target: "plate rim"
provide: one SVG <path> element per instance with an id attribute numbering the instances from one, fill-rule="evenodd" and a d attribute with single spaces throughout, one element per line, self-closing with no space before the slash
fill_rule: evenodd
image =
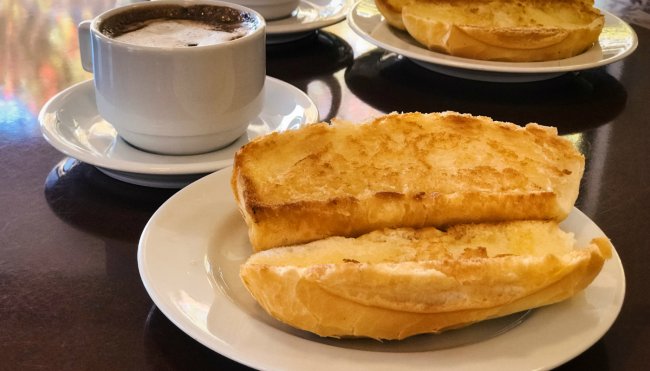
<path id="1" fill-rule="evenodd" d="M 280 23 L 285 19 L 267 21 L 267 35 L 275 37 L 280 35 L 298 33 L 303 33 L 316 30 L 320 28 L 332 25 L 340 22 L 345 19 L 351 7 L 353 0 L 341 0 L 342 5 L 340 10 L 334 14 L 327 17 L 319 18 L 310 22 L 290 24 L 284 24 Z M 301 0 L 300 3 L 305 3 L 315 8 L 313 4 L 315 0 Z M 328 5 L 332 3 L 331 1 L 327 1 Z"/>
<path id="2" fill-rule="evenodd" d="M 309 367 L 313 369 L 356 369 L 364 364 L 377 370 L 388 370 L 399 365 L 400 369 L 414 369 L 425 366 L 433 367 L 432 360 L 442 363 L 442 370 L 454 365 L 460 355 L 468 363 L 460 365 L 464 368 L 479 367 L 486 370 L 495 369 L 503 370 L 521 368 L 522 364 L 511 361 L 523 361 L 528 358 L 507 358 L 508 354 L 500 354 L 505 359 L 495 359 L 492 351 L 504 348 L 510 338 L 520 342 L 522 334 L 526 334 L 527 324 L 533 326 L 542 320 L 545 326 L 548 321 L 544 318 L 562 310 L 561 303 L 535 310 L 533 318 L 503 334 L 480 343 L 469 344 L 455 348 L 412 353 L 376 352 L 335 347 L 300 338 L 270 326 L 244 312 L 225 293 L 213 290 L 213 306 L 216 302 L 225 315 L 233 315 L 228 319 L 237 325 L 239 333 L 255 336 L 231 345 L 222 339 L 215 341 L 215 335 L 179 315 L 179 309 L 165 300 L 170 298 L 170 292 L 162 294 L 160 284 L 152 281 L 149 254 L 155 254 L 155 249 L 148 243 L 159 227 L 155 225 L 164 213 L 169 213 L 186 198 L 198 196 L 202 205 L 208 207 L 206 200 L 235 204 L 226 183 L 221 185 L 227 189 L 218 192 L 219 183 L 230 180 L 232 168 L 227 167 L 195 182 L 174 195 L 155 212 L 145 227 L 138 244 L 138 267 L 143 284 L 155 304 L 165 316 L 184 332 L 213 351 L 250 367 L 268 369 L 285 369 Z M 591 336 L 585 339 L 564 337 L 551 343 L 554 348 L 542 354 L 536 354 L 537 349 L 525 349 L 524 355 L 535 357 L 535 367 L 544 368 L 556 367 L 576 357 L 594 344 L 609 330 L 620 313 L 625 295 L 625 275 L 618 253 L 613 249 L 613 255 L 595 282 L 607 271 L 607 276 L 601 279 L 616 279 L 615 302 L 609 303 L 613 310 L 608 310 L 606 318 L 598 318 L 599 322 L 605 321 L 596 330 L 589 328 Z M 594 232 L 604 236 L 604 232 L 582 212 L 575 208 L 572 213 L 583 220 Z M 279 359 L 282 352 L 296 352 L 296 348 L 311 355 L 307 361 L 297 354 Z M 472 357 L 468 362 L 466 355 L 473 352 L 486 359 Z M 205 270 L 203 280 L 210 281 L 208 274 Z M 575 342 L 570 350 L 566 342 Z M 205 245 L 203 251 L 197 255 L 207 254 Z M 212 213 L 219 208 L 211 207 Z M 287 364 L 288 359 L 296 364 Z M 212 287 L 210 282 L 202 283 Z M 171 226 L 166 222 L 167 231 Z M 173 214 L 178 217 L 178 209 Z M 439 357 L 431 358 L 433 353 Z M 189 249 L 185 244 L 182 249 Z"/>
<path id="3" fill-rule="evenodd" d="M 347 16 L 347 23 L 356 34 L 366 41 L 380 48 L 423 62 L 441 66 L 480 72 L 514 74 L 554 74 L 579 71 L 604 66 L 621 60 L 632 54 L 638 46 L 638 36 L 630 24 L 608 11 L 599 9 L 605 17 L 605 27 L 612 22 L 622 25 L 628 30 L 632 38 L 630 47 L 623 52 L 605 59 L 601 58 L 599 61 L 577 65 L 562 65 L 557 63 L 565 60 L 538 62 L 509 62 L 487 61 L 453 56 L 432 51 L 420 45 L 417 52 L 413 52 L 375 38 L 356 21 L 358 7 L 363 3 L 375 3 L 371 0 L 358 0 L 350 9 Z M 378 9 L 372 17 L 378 17 L 379 21 L 372 24 L 386 23 Z M 547 66 L 540 66 L 540 64 L 552 64 Z M 578 55 L 567 59 L 579 57 Z M 426 55 L 417 53 L 426 53 Z"/>
<path id="4" fill-rule="evenodd" d="M 105 155 L 93 153 L 86 148 L 82 149 L 72 146 L 63 139 L 56 127 L 59 123 L 58 112 L 71 104 L 69 96 L 76 94 L 81 94 L 83 89 L 92 90 L 93 82 L 92 78 L 71 85 L 50 98 L 43 106 L 38 115 L 39 126 L 42 135 L 47 142 L 64 155 L 74 158 L 88 164 L 106 169 L 135 174 L 158 175 L 184 175 L 209 173 L 231 165 L 233 159 L 210 160 L 210 153 L 184 156 L 150 154 L 161 159 L 167 158 L 176 160 L 182 158 L 188 161 L 180 162 L 169 162 L 149 163 L 119 159 L 108 159 Z M 297 106 L 305 106 L 305 111 L 301 124 L 319 121 L 319 114 L 316 104 L 306 93 L 288 82 L 266 75 L 265 90 L 269 85 L 276 89 L 282 89 L 290 92 L 297 102 Z M 240 138 L 232 144 L 216 152 L 228 149 L 232 146 L 245 144 L 249 140 Z M 96 105 L 93 98 L 92 106 L 97 110 Z M 94 94 L 94 90 L 87 94 Z M 66 123 L 67 127 L 73 123 Z"/>

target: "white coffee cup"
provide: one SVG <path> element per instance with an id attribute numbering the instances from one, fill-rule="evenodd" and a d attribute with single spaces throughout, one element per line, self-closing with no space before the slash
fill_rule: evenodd
<path id="1" fill-rule="evenodd" d="M 79 37 L 82 65 L 87 70 L 93 72 L 97 106 L 99 115 L 114 126 L 120 137 L 134 146 L 150 152 L 174 155 L 196 154 L 212 151 L 226 146 L 244 134 L 250 122 L 258 116 L 262 109 L 265 74 L 265 21 L 259 13 L 243 6 L 217 1 L 171 1 L 141 2 L 113 9 L 79 25 Z M 246 27 L 238 28 L 223 21 L 225 29 L 244 35 L 229 41 L 197 46 L 141 45 L 114 37 L 119 24 L 141 17 L 154 19 L 164 6 L 178 13 L 203 10 L 204 15 L 221 12 L 220 19 L 241 20 Z M 199 9 L 192 6 L 208 6 Z M 142 15 L 153 10 L 153 14 Z"/>
<path id="2" fill-rule="evenodd" d="M 229 0 L 235 3 L 248 7 L 257 11 L 267 20 L 273 20 L 288 17 L 292 14 L 294 10 L 298 8 L 300 0 Z"/>

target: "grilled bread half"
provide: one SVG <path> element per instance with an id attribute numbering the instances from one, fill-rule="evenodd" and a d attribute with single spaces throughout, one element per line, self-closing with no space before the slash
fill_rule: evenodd
<path id="1" fill-rule="evenodd" d="M 588 0 L 403 0 L 401 7 L 394 7 L 390 9 L 401 9 L 402 27 L 393 20 L 388 23 L 405 30 L 417 41 L 432 50 L 460 57 L 485 60 L 520 62 L 526 62 L 556 60 L 575 56 L 589 49 L 597 40 L 604 26 L 604 16 Z M 387 19 L 396 17 L 396 12 L 391 13 L 377 6 Z M 378 5 L 381 1 L 389 2 L 397 0 L 377 0 Z"/>
<path id="2" fill-rule="evenodd" d="M 274 133 L 257 138 L 241 148 L 235 156 L 231 185 L 239 208 L 248 226 L 251 244 L 255 250 L 302 243 L 331 236 L 354 237 L 380 228 L 442 226 L 461 223 L 535 219 L 563 220 L 571 210 L 577 197 L 584 166 L 584 158 L 569 141 L 559 136 L 555 128 L 532 124 L 523 127 L 485 117 L 452 112 L 425 114 L 417 113 L 389 114 L 361 124 L 336 120 L 330 125 L 322 123 L 308 125 L 296 130 Z"/>
<path id="3" fill-rule="evenodd" d="M 606 238 L 596 238 L 588 246 L 577 248 L 571 234 L 565 233 L 553 221 L 517 221 L 494 224 L 455 225 L 444 232 L 434 228 L 414 229 L 407 228 L 378 230 L 357 238 L 332 237 L 307 244 L 268 250 L 254 254 L 241 266 L 240 275 L 249 292 L 271 316 L 294 327 L 328 337 L 368 337 L 378 339 L 402 339 L 416 334 L 433 333 L 562 301 L 587 287 L 599 273 L 604 263 L 611 256 L 612 246 Z"/>
<path id="4" fill-rule="evenodd" d="M 401 30 L 406 30 L 405 26 L 402 20 L 402 8 L 406 5 L 415 0 L 375 0 L 375 4 L 380 12 L 384 17 L 388 23 L 390 25 Z"/>

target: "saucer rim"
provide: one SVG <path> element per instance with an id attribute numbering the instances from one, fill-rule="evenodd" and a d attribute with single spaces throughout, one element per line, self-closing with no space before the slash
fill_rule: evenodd
<path id="1" fill-rule="evenodd" d="M 62 122 L 58 117 L 58 113 L 67 106 L 65 101 L 71 95 L 93 84 L 93 78 L 73 84 L 61 91 L 48 100 L 39 112 L 38 119 L 41 133 L 45 140 L 57 150 L 65 155 L 94 166 L 124 173 L 148 175 L 171 176 L 201 174 L 207 174 L 231 165 L 233 158 L 222 160 L 210 160 L 210 155 L 226 150 L 231 150 L 233 146 L 241 146 L 250 141 L 245 134 L 230 145 L 215 151 L 203 154 L 179 156 L 146 153 L 154 157 L 174 159 L 182 158 L 188 161 L 179 162 L 172 162 L 146 163 L 124 159 L 110 159 L 103 153 L 93 152 L 88 148 L 78 148 L 62 139 L 62 135 L 54 127 Z M 266 75 L 265 90 L 269 85 L 271 89 L 283 89 L 295 99 L 297 106 L 304 106 L 304 111 L 301 118 L 301 125 L 319 120 L 319 113 L 317 107 L 311 98 L 304 92 L 295 86 L 285 81 Z M 264 108 L 263 112 L 254 121 L 263 120 Z M 130 147 L 135 151 L 144 152 L 134 147 Z M 93 100 L 92 105 L 96 111 L 96 105 Z M 268 107 L 265 102 L 264 107 Z M 72 125 L 72 123 L 63 124 Z"/>
<path id="2" fill-rule="evenodd" d="M 340 10 L 334 14 L 326 17 L 319 17 L 315 20 L 303 23 L 281 24 L 280 22 L 285 21 L 287 18 L 272 20 L 266 22 L 267 41 L 269 36 L 273 38 L 277 38 L 290 39 L 285 35 L 292 34 L 296 34 L 307 33 L 328 26 L 338 23 L 344 20 L 354 4 L 354 0 L 341 0 L 342 5 Z M 306 3 L 311 7 L 316 7 L 311 0 L 301 0 L 299 7 Z M 333 1 L 329 1 L 327 5 L 319 6 L 319 8 L 327 8 Z M 288 18 L 296 18 L 294 16 Z"/>

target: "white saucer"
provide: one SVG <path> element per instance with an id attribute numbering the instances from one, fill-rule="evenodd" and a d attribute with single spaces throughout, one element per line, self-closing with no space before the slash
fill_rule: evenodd
<path id="1" fill-rule="evenodd" d="M 349 10 L 352 0 L 302 0 L 299 6 L 290 17 L 275 20 L 267 21 L 267 44 L 273 44 L 287 42 L 301 38 L 307 35 L 313 31 L 342 21 L 345 17 Z"/>
<path id="2" fill-rule="evenodd" d="M 102 118 L 98 113 L 95 101 L 93 81 L 88 80 L 70 87 L 50 99 L 41 110 L 39 117 L 41 131 L 46 140 L 56 149 L 69 156 L 95 166 L 111 177 L 127 182 L 139 185 L 164 188 L 180 188 L 206 174 L 228 166 L 232 163 L 233 156 L 239 148 L 253 138 L 270 132 L 294 129 L 306 123 L 318 121 L 319 115 L 316 106 L 306 94 L 292 85 L 268 76 L 265 82 L 265 102 L 262 113 L 249 126 L 247 133 L 225 148 L 212 152 L 198 155 L 178 156 L 160 155 L 143 151 L 131 146 L 119 137 L 113 126 Z"/>
<path id="3" fill-rule="evenodd" d="M 359 370 L 387 371 L 398 370 L 540 370 L 552 369 L 582 353 L 604 335 L 617 318 L 623 304 L 625 293 L 625 277 L 623 267 L 616 251 L 590 286 L 569 300 L 534 310 L 527 316 L 519 315 L 494 322 L 489 321 L 436 335 L 421 335 L 401 341 L 380 342 L 364 339 L 327 339 L 289 327 L 270 317 L 252 298 L 239 277 L 239 267 L 252 253 L 245 222 L 239 212 L 230 187 L 231 168 L 225 168 L 201 179 L 176 193 L 157 210 L 145 227 L 139 242 L 138 267 L 144 286 L 154 302 L 166 317 L 183 331 L 212 350 L 255 369 L 328 371 Z M 566 231 L 574 233 L 578 245 L 583 246 L 596 236 L 604 236 L 603 231 L 579 210 L 574 209 L 561 226 Z"/>
<path id="4" fill-rule="evenodd" d="M 387 50 L 408 57 L 419 65 L 442 74 L 474 80 L 498 82 L 523 82 L 549 79 L 565 73 L 589 69 L 606 65 L 620 60 L 631 54 L 636 48 L 638 44 L 636 33 L 627 23 L 610 13 L 600 10 L 605 16 L 605 25 L 597 44 L 587 51 L 577 56 L 560 60 L 543 62 L 507 62 L 485 61 L 451 56 L 429 50 L 413 39 L 407 32 L 398 30 L 388 25 L 376 7 L 373 0 L 361 0 L 352 7 L 347 17 L 348 24 L 357 34 L 370 43 Z"/>

